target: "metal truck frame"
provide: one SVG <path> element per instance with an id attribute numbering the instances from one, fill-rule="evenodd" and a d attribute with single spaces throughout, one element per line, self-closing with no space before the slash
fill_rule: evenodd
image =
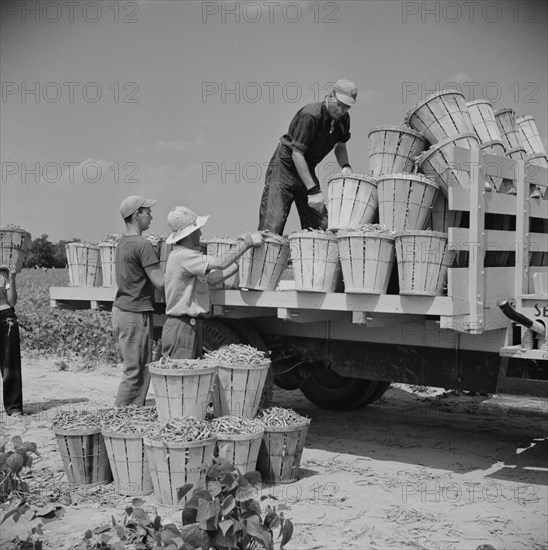
<path id="1" fill-rule="evenodd" d="M 451 150 L 450 166 L 470 183 L 466 188 L 449 188 L 448 209 L 468 213 L 469 227 L 449 227 L 448 244 L 468 257 L 467 265 L 448 268 L 447 296 L 419 296 L 297 292 L 293 290 L 260 291 L 250 290 L 211 290 L 212 318 L 207 324 L 205 347 L 217 347 L 223 343 L 242 342 L 270 349 L 275 382 L 286 390 L 300 389 L 309 400 L 321 407 L 342 410 L 364 406 L 380 398 L 392 382 L 466 390 L 484 393 L 506 393 L 548 396 L 548 347 L 546 333 L 548 318 L 548 169 L 524 162 L 455 147 Z M 58 308 L 111 310 L 116 288 L 52 287 L 50 291 L 51 305 Z M 487 177 L 502 178 L 513 181 L 517 191 L 516 195 L 486 192 L 484 183 Z M 513 266 L 486 267 L 485 257 L 505 251 L 513 261 Z M 165 306 L 161 296 L 156 305 L 155 328 L 163 326 Z M 530 198 L 530 188 L 536 188 L 542 197 Z M 500 216 L 506 216 L 505 230 L 501 229 Z"/>

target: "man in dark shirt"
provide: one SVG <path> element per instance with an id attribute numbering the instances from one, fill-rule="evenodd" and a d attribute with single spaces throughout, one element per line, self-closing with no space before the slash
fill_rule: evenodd
<path id="1" fill-rule="evenodd" d="M 130 196 L 123 200 L 120 206 L 120 212 L 126 225 L 126 230 L 117 245 L 115 260 L 117 291 L 112 310 L 112 324 L 120 345 L 124 366 L 124 370 L 115 401 L 115 406 L 134 404 L 140 406 L 144 405 L 150 382 L 150 375 L 146 366 L 152 359 L 152 316 L 154 309 L 154 289 L 163 290 L 164 282 L 159 260 L 150 241 L 142 237 L 142 233 L 148 229 L 152 220 L 151 207 L 158 201 L 137 196 Z"/>
<path id="2" fill-rule="evenodd" d="M 357 86 L 349 80 L 339 80 L 324 101 L 307 105 L 298 111 L 292 120 L 287 133 L 280 138 L 280 143 L 274 153 L 267 170 L 260 208 L 259 230 L 268 230 L 282 235 L 293 200 L 295 200 L 302 228 L 327 229 L 327 212 L 314 167 L 333 149 L 339 165 L 344 173 L 351 173 L 346 146 L 346 142 L 350 139 L 350 120 L 348 109 L 355 103 L 357 95 Z"/>

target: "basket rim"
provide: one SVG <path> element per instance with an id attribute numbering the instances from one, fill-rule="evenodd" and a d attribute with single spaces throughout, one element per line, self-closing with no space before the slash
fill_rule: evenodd
<path id="1" fill-rule="evenodd" d="M 176 442 L 167 440 L 163 438 L 159 440 L 144 436 L 143 439 L 144 445 L 147 446 L 159 448 L 192 448 L 205 446 L 212 443 L 215 443 L 217 439 L 215 436 L 213 437 L 201 440 L 196 440 L 184 442 Z"/>
<path id="2" fill-rule="evenodd" d="M 544 153 L 533 153 L 535 154 L 527 155 L 525 160 L 528 160 L 542 157 L 548 160 L 548 155 Z"/>
<path id="3" fill-rule="evenodd" d="M 493 107 L 493 104 L 489 101 L 485 99 L 477 99 L 479 100 L 475 100 L 467 102 L 466 104 L 468 107 L 473 105 L 482 104 L 487 104 L 492 107 Z"/>
<path id="4" fill-rule="evenodd" d="M 0 226 L 0 232 L 10 232 L 19 233 L 31 236 L 31 233 L 24 229 L 20 228 L 13 228 L 5 226 Z"/>
<path id="5" fill-rule="evenodd" d="M 442 90 L 438 92 L 429 96 L 410 109 L 406 115 L 406 120 L 410 120 L 410 119 L 416 111 L 425 105 L 429 102 L 438 98 L 444 95 L 454 95 L 461 96 L 465 102 L 465 97 L 462 93 L 455 90 Z"/>
<path id="6" fill-rule="evenodd" d="M 232 363 L 228 363 L 219 361 L 217 363 L 218 367 L 228 369 L 254 370 L 258 370 L 268 368 L 272 365 L 270 360 L 264 361 L 264 362 L 257 364 Z"/>
<path id="7" fill-rule="evenodd" d="M 300 431 L 306 429 L 310 428 L 310 422 L 304 422 L 306 423 L 288 425 L 288 426 L 265 426 L 264 433 L 273 432 L 277 433 L 292 432 Z"/>
<path id="8" fill-rule="evenodd" d="M 495 116 L 497 116 L 506 112 L 513 112 L 515 115 L 515 111 L 512 108 L 508 107 L 503 107 L 494 111 Z"/>
<path id="9" fill-rule="evenodd" d="M 99 248 L 98 244 L 87 243 L 75 242 L 65 243 L 65 247 L 69 247 L 69 246 L 86 248 L 93 249 L 97 249 Z"/>
<path id="10" fill-rule="evenodd" d="M 471 133 L 467 133 L 465 134 L 460 134 L 443 140 L 433 145 L 427 150 L 422 153 L 418 158 L 419 166 L 423 164 L 427 158 L 436 152 L 443 147 L 447 145 L 458 140 L 466 138 L 473 138 L 477 142 L 479 147 L 480 141 L 476 135 Z"/>
<path id="11" fill-rule="evenodd" d="M 526 150 L 523 146 L 520 146 L 513 148 L 506 151 L 506 154 L 508 154 L 513 152 L 520 151 L 526 152 Z"/>
<path id="12" fill-rule="evenodd" d="M 349 230 L 349 232 L 345 234 L 341 235 L 337 235 L 337 239 L 342 239 L 348 237 L 365 237 L 382 238 L 393 241 L 395 237 L 394 235 L 387 234 L 380 232 L 369 231 L 367 232 L 359 232 L 356 230 Z M 354 231 L 354 233 L 351 232 Z"/>
<path id="13" fill-rule="evenodd" d="M 331 177 L 328 181 L 328 185 L 333 181 L 344 179 L 353 179 L 359 181 L 365 181 L 375 186 L 377 185 L 377 179 L 372 176 L 363 174 L 353 173 L 346 175 L 341 174 Z"/>
<path id="14" fill-rule="evenodd" d="M 448 239 L 448 233 L 435 231 L 423 230 L 406 230 L 400 231 L 395 233 L 395 239 L 407 236 L 432 236 L 441 238 Z"/>
<path id="15" fill-rule="evenodd" d="M 397 131 L 410 134 L 421 139 L 426 142 L 427 141 L 425 137 L 422 133 L 417 131 L 410 127 L 402 125 L 401 126 L 393 125 L 389 125 L 385 126 L 381 126 L 373 127 L 368 134 L 368 137 L 375 132 L 388 130 L 393 131 Z"/>
<path id="16" fill-rule="evenodd" d="M 255 439 L 262 438 L 265 431 L 263 427 L 260 431 L 249 434 L 232 434 L 234 435 L 226 434 L 217 434 L 216 437 L 217 442 L 222 441 L 250 441 Z"/>
<path id="17" fill-rule="evenodd" d="M 393 173 L 384 175 L 378 177 L 378 185 L 381 181 L 391 179 L 414 180 L 421 181 L 424 183 L 429 184 L 439 189 L 439 184 L 431 178 L 424 174 L 416 173 L 417 174 L 401 173 Z"/>
<path id="18" fill-rule="evenodd" d="M 336 235 L 334 233 L 330 234 L 324 234 L 318 233 L 316 234 L 312 232 L 302 231 L 297 231 L 289 235 L 288 239 L 293 240 L 301 238 L 309 239 L 328 240 L 332 240 L 336 239 Z"/>
<path id="19" fill-rule="evenodd" d="M 126 432 L 118 432 L 102 428 L 100 433 L 104 436 L 115 439 L 142 439 L 146 436 L 144 433 Z"/>
<path id="20" fill-rule="evenodd" d="M 487 146 L 491 146 L 495 144 L 499 144 L 503 146 L 504 148 L 504 143 L 500 140 L 488 140 L 490 141 L 481 142 L 480 146 L 480 150 L 481 149 Z"/>
<path id="21" fill-rule="evenodd" d="M 523 121 L 533 119 L 534 121 L 535 117 L 532 115 L 519 115 L 521 116 L 516 116 L 516 123 L 518 123 L 518 124 Z"/>
<path id="22" fill-rule="evenodd" d="M 163 369 L 147 365 L 151 374 L 160 375 L 184 377 L 185 376 L 197 376 L 203 374 L 211 374 L 217 372 L 217 367 L 216 365 L 204 367 L 193 369 Z"/>
<path id="23" fill-rule="evenodd" d="M 56 435 L 71 435 L 75 436 L 82 435 L 90 435 L 101 434 L 101 427 L 95 428 L 89 428 L 85 429 L 77 428 L 71 428 L 65 429 L 52 427 L 52 429 Z"/>

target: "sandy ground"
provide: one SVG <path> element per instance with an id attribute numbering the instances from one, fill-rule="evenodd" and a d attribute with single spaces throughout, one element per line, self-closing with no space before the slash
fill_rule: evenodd
<path id="1" fill-rule="evenodd" d="M 363 410 L 342 413 L 321 410 L 309 403 L 300 392 L 275 391 L 274 401 L 277 406 L 290 407 L 312 418 L 298 482 L 262 488 L 262 493 L 277 505 L 284 503 L 289 509 L 284 513 L 295 523 L 295 533 L 286 550 L 390 549 L 475 550 L 480 544 L 490 544 L 497 550 L 548 550 L 548 437 L 548 408 L 545 401 L 531 399 L 458 395 L 427 388 L 418 389 L 399 385 L 389 390 L 381 400 Z M 57 497 L 65 516 L 44 525 L 44 549 L 67 550 L 81 540 L 85 531 L 109 522 L 112 515 L 119 519 L 129 499 L 116 495 L 111 487 L 88 488 L 77 493 L 64 493 L 66 479 L 50 422 L 59 409 L 82 406 L 89 402 L 110 406 L 113 402 L 120 368 L 106 367 L 86 372 L 69 363 L 68 370 L 61 370 L 54 359 L 26 360 L 24 366 L 25 406 L 29 413 L 19 420 L 2 416 L 0 433 L 36 442 L 42 456 L 25 477 L 30 485 L 43 487 L 44 498 Z M 14 536 L 25 537 L 38 519 L 14 521 L 10 518 L 1 525 L 0 549 L 12 549 Z M 163 520 L 180 524 L 180 511 L 157 505 L 153 495 L 145 497 L 147 511 L 157 509 Z"/>

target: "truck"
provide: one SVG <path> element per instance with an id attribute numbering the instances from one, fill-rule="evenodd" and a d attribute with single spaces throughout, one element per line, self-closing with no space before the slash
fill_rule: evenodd
<path id="1" fill-rule="evenodd" d="M 320 407 L 335 410 L 347 410 L 365 406 L 379 399 L 393 383 L 399 383 L 487 393 L 503 393 L 544 397 L 548 395 L 548 343 L 546 333 L 548 317 L 548 169 L 527 162 L 488 154 L 483 151 L 454 147 L 451 151 L 451 167 L 467 177 L 469 186 L 448 188 L 447 209 L 463 213 L 464 224 L 448 228 L 448 242 L 464 260 L 449 267 L 446 296 L 411 296 L 390 292 L 379 295 L 338 292 L 318 293 L 296 291 L 287 280 L 273 291 L 235 289 L 211 290 L 212 312 L 205 325 L 204 349 L 214 349 L 224 344 L 245 343 L 270 352 L 274 383 L 285 390 L 300 390 L 308 400 Z M 112 287 L 51 287 L 50 292 L 51 307 L 110 311 L 116 290 Z M 508 180 L 516 190 L 514 195 L 486 191 L 485 181 L 495 178 Z M 159 298 L 154 317 L 155 337 L 159 337 L 165 317 L 165 303 Z M 505 261 L 490 261 L 504 254 Z"/>

